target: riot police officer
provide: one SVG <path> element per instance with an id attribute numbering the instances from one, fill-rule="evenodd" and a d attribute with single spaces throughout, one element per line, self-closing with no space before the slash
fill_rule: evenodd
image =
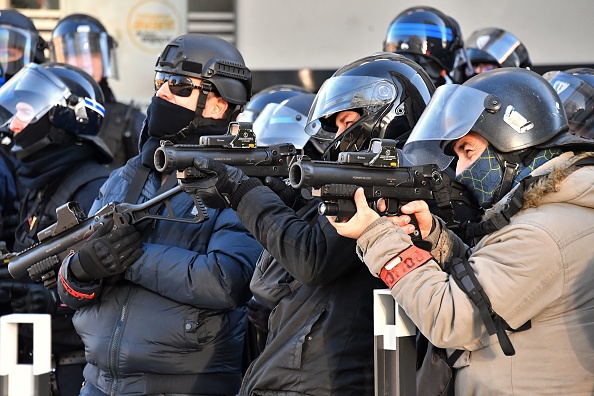
<path id="1" fill-rule="evenodd" d="M 124 165 L 128 159 L 138 154 L 138 143 L 145 116 L 132 102 L 128 103 L 118 102 L 108 83 L 108 78 L 118 79 L 118 69 L 116 52 L 117 46 L 116 40 L 108 34 L 104 26 L 94 17 L 83 14 L 73 14 L 67 16 L 59 21 L 52 32 L 50 47 L 50 54 L 53 61 L 71 64 L 84 70 L 95 79 L 101 88 L 105 99 L 106 114 L 100 134 L 114 155 L 113 168 Z"/>
<path id="2" fill-rule="evenodd" d="M 39 65 L 31 62 L 0 89 L 0 105 L 6 112 L 2 114 L 3 121 L 14 135 L 15 144 L 11 152 L 21 161 L 16 173 L 25 190 L 19 212 L 19 222 L 15 235 L 14 251 L 21 251 L 39 242 L 37 233 L 56 222 L 56 207 L 75 200 L 84 212 L 88 212 L 95 197 L 110 171 L 108 164 L 112 159 L 111 152 L 98 134 L 105 113 L 103 96 L 98 84 L 85 72 L 68 64 L 46 63 Z M 57 387 L 61 395 L 77 395 L 83 382 L 84 350 L 82 342 L 72 326 L 72 310 L 60 303 L 55 285 L 49 289 L 25 279 L 13 280 L 2 280 L 0 288 L 9 295 L 13 312 L 28 313 L 52 313 L 52 349 Z M 32 349 L 32 333 L 23 330 L 19 350 L 22 361 L 30 361 Z"/>

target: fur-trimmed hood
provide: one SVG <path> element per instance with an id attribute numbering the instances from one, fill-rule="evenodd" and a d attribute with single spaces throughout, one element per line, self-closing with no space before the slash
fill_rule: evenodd
<path id="1" fill-rule="evenodd" d="M 547 175 L 528 188 L 524 194 L 524 203 L 522 209 L 534 208 L 546 203 L 561 202 L 571 203 L 582 206 L 594 208 L 594 167 L 577 167 L 572 165 L 585 157 L 594 157 L 594 152 L 577 153 L 571 152 L 566 152 L 549 161 L 533 171 L 532 176 Z M 516 190 L 517 186 L 502 199 L 485 213 L 483 220 L 487 220 L 495 214 L 501 212 Z"/>

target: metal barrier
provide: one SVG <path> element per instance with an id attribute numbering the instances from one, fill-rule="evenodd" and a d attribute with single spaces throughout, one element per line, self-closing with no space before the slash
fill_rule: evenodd
<path id="1" fill-rule="evenodd" d="M 0 317 L 0 396 L 41 396 L 50 394 L 51 350 L 51 316 L 47 314 L 11 314 Z M 33 364 L 18 364 L 18 326 L 21 322 L 33 324 Z"/>
<path id="2" fill-rule="evenodd" d="M 396 303 L 389 290 L 374 290 L 374 344 L 375 348 L 374 355 L 375 364 L 374 371 L 376 396 L 405 396 L 416 395 L 416 350 L 415 341 L 416 327 L 410 319 Z"/>

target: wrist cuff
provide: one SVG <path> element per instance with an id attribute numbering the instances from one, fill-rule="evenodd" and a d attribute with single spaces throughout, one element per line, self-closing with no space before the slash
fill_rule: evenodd
<path id="1" fill-rule="evenodd" d="M 80 260 L 80 256 L 84 252 L 80 251 L 76 254 L 72 255 L 70 262 L 69 268 L 72 275 L 75 280 L 82 283 L 94 281 L 95 279 L 91 276 L 88 273 L 84 268 Z M 90 256 L 86 258 L 90 260 Z"/>
<path id="2" fill-rule="evenodd" d="M 379 276 L 390 289 L 402 278 L 413 270 L 428 262 L 432 257 L 430 253 L 415 246 L 412 246 L 403 251 L 385 265 L 381 270 Z"/>
<path id="3" fill-rule="evenodd" d="M 235 192 L 232 194 L 230 203 L 232 208 L 236 211 L 243 196 L 247 193 L 252 189 L 263 185 L 261 181 L 257 178 L 251 177 L 242 182 Z"/>

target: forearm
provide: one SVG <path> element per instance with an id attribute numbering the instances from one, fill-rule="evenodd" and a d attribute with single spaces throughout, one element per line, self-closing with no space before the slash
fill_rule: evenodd
<path id="1" fill-rule="evenodd" d="M 61 265 L 59 272 L 58 287 L 58 293 L 62 302 L 72 309 L 77 309 L 92 304 L 99 299 L 102 289 L 102 281 L 82 283 L 76 280 L 70 270 L 70 262 L 73 256 L 68 256 Z"/>
<path id="2" fill-rule="evenodd" d="M 242 265 L 223 253 L 198 254 L 184 249 L 159 245 L 145 245 L 145 254 L 128 269 L 125 274 L 126 279 L 131 281 L 161 295 L 181 303 L 208 309 L 231 309 L 246 302 L 249 298 L 249 283 L 252 273 L 248 266 L 242 269 Z"/>
<path id="3" fill-rule="evenodd" d="M 437 263 L 443 268 L 444 263 L 455 257 L 462 257 L 466 252 L 468 246 L 464 244 L 460 238 L 446 227 L 445 222 L 436 216 L 433 216 L 434 220 L 434 226 L 430 234 L 424 239 L 431 243 L 431 254 Z"/>
<path id="4" fill-rule="evenodd" d="M 483 333 L 481 322 L 468 298 L 439 266 L 428 253 L 412 245 L 410 238 L 404 231 L 385 218 L 379 218 L 366 229 L 357 241 L 358 252 L 372 273 L 381 277 L 389 288 L 396 301 L 428 339 L 437 346 L 455 348 L 461 347 L 476 348 L 475 339 Z"/>
<path id="5" fill-rule="evenodd" d="M 305 208 L 298 213 L 288 207 L 268 188 L 263 186 L 252 190 L 244 195 L 238 207 L 237 214 L 246 227 L 263 246 L 298 280 L 308 286 L 330 281 L 352 269 L 355 241 L 339 236 L 336 231 L 323 216 L 317 216 L 317 212 L 315 207 L 306 212 Z"/>

